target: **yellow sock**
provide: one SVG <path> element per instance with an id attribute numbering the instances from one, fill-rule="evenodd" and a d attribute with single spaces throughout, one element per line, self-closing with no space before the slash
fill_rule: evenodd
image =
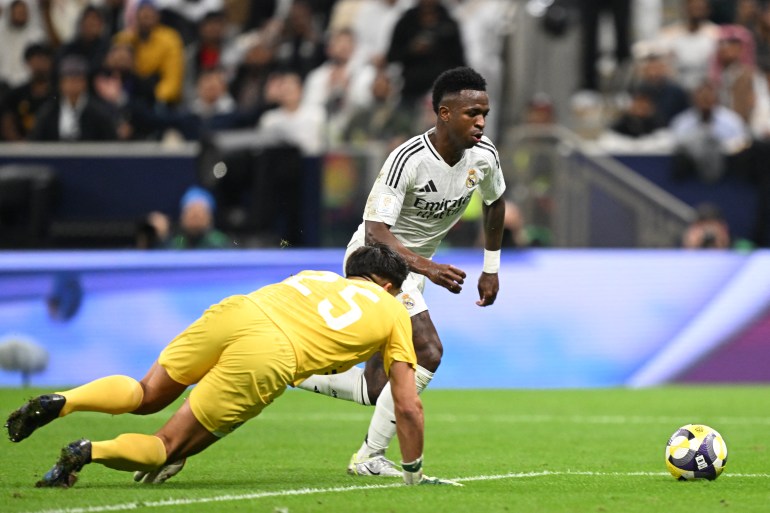
<path id="1" fill-rule="evenodd" d="M 139 407 L 143 398 L 143 390 L 139 382 L 127 376 L 113 375 L 96 380 L 71 390 L 59 393 L 67 399 L 60 413 L 60 417 L 75 411 L 89 411 L 116 414 L 128 413 Z"/>
<path id="2" fill-rule="evenodd" d="M 167 456 L 165 447 L 160 438 L 152 435 L 130 433 L 120 435 L 115 439 L 106 441 L 92 442 L 92 461 L 106 466 L 113 469 L 127 471 L 148 471 L 156 469 L 164 464 Z"/>

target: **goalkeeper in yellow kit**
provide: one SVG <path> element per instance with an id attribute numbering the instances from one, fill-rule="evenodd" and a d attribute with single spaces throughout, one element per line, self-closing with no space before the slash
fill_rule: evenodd
<path id="1" fill-rule="evenodd" d="M 178 472 L 187 457 L 197 454 L 261 412 L 288 387 L 312 375 L 341 372 L 381 351 L 392 388 L 406 484 L 445 482 L 422 475 L 423 413 L 414 378 L 415 354 L 411 341 L 411 323 L 406 309 L 395 299 L 408 272 L 404 259 L 385 245 L 361 247 L 347 259 L 345 278 L 331 272 L 305 271 L 246 295 L 231 296 L 211 307 L 168 345 L 141 381 L 118 375 L 105 377 L 68 391 L 39 396 L 12 413 L 5 424 L 11 441 L 18 442 L 54 419 L 78 411 L 144 414 L 156 413 L 177 399 L 189 386 L 196 383 L 187 400 L 155 435 L 128 433 L 106 441 L 77 440 L 64 447 L 56 464 L 35 485 L 39 487 L 72 487 L 84 465 L 94 462 L 119 470 L 136 472 L 134 479 L 159 483 Z"/>

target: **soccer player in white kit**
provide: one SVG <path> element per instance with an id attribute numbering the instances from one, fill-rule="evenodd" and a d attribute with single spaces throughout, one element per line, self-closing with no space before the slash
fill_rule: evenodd
<path id="1" fill-rule="evenodd" d="M 499 288 L 498 274 L 505 208 L 503 196 L 505 185 L 496 148 L 484 134 L 485 119 L 490 109 L 484 78 L 471 68 L 461 67 L 443 72 L 435 81 L 432 92 L 433 107 L 437 117 L 435 127 L 409 140 L 391 152 L 384 164 L 369 195 L 361 224 L 348 245 L 346 256 L 362 245 L 381 242 L 392 247 L 406 259 L 411 270 L 398 297 L 410 313 L 418 365 L 415 376 L 418 391 L 422 391 L 429 383 L 441 360 L 443 348 L 422 293 L 426 278 L 457 295 L 462 289 L 467 273 L 453 265 L 434 262 L 432 258 L 441 241 L 460 218 L 475 191 L 479 192 L 483 201 L 484 267 L 478 282 L 479 299 L 475 304 L 484 307 L 494 304 Z M 347 469 L 349 474 L 400 477 L 403 472 L 385 456 L 385 451 L 396 432 L 393 398 L 378 354 L 367 361 L 365 369 L 356 367 L 337 375 L 313 375 L 298 386 L 303 389 L 367 405 L 375 403 L 375 411 L 363 444 L 351 459 Z"/>

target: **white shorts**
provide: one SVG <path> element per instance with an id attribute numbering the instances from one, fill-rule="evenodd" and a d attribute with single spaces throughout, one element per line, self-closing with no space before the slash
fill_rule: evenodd
<path id="1" fill-rule="evenodd" d="M 425 276 L 415 273 L 409 273 L 402 285 L 402 292 L 396 297 L 405 307 L 409 313 L 410 317 L 428 310 L 423 294 L 425 282 Z M 343 262 L 343 273 L 348 256 L 356 249 L 361 246 L 351 243 L 347 248 Z"/>
<path id="2" fill-rule="evenodd" d="M 424 298 L 423 293 L 425 280 L 425 276 L 415 273 L 409 273 L 402 286 L 402 292 L 396 297 L 405 307 L 409 313 L 410 317 L 428 310 L 428 307 Z"/>

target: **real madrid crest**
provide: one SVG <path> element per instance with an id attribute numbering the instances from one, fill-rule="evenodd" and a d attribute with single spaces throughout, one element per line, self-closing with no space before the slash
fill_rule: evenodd
<path id="1" fill-rule="evenodd" d="M 478 176 L 476 175 L 476 171 L 475 169 L 471 169 L 468 171 L 468 175 L 465 182 L 466 188 L 471 189 L 476 186 L 479 180 Z"/>
<path id="2" fill-rule="evenodd" d="M 403 294 L 401 298 L 402 303 L 408 310 L 414 308 L 415 304 L 414 300 L 407 294 Z"/>

